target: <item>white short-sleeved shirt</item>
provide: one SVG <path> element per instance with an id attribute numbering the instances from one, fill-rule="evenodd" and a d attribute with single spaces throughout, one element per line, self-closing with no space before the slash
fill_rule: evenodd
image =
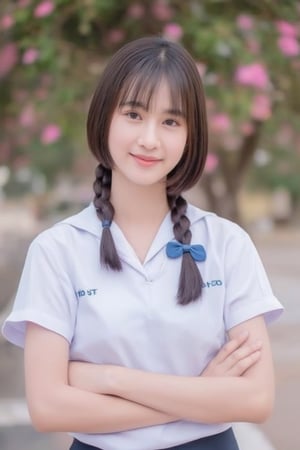
<path id="1" fill-rule="evenodd" d="M 226 340 L 226 332 L 236 325 L 258 315 L 263 315 L 268 323 L 278 317 L 283 308 L 274 296 L 258 254 L 247 233 L 234 223 L 188 204 L 187 215 L 191 221 L 192 243 L 204 245 L 207 255 L 206 261 L 197 263 L 204 282 L 202 298 L 185 306 L 179 305 L 176 298 L 182 258 L 170 259 L 166 254 L 166 244 L 174 238 L 170 212 L 164 219 L 142 265 L 118 226 L 112 222 L 111 229 L 123 267 L 122 272 L 114 272 L 101 267 L 99 261 L 99 244 L 102 228 L 92 204 L 80 213 L 61 222 L 40 234 L 33 242 L 30 247 L 12 311 L 3 326 L 3 335 L 16 345 L 23 346 L 26 321 L 32 321 L 65 337 L 70 342 L 70 359 L 107 364 L 113 364 L 161 373 L 191 376 L 198 376 Z M 205 424 L 186 421 L 177 422 L 116 433 L 94 434 L 71 434 L 80 440 L 105 450 L 148 450 L 166 448 L 223 431 L 228 428 L 229 424 Z"/>

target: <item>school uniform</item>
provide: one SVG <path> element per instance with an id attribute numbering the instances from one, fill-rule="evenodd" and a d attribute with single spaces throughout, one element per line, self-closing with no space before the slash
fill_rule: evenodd
<path id="1" fill-rule="evenodd" d="M 201 299 L 184 306 L 178 304 L 176 298 L 182 258 L 169 258 L 166 253 L 166 244 L 174 239 L 170 212 L 164 219 L 142 265 L 116 223 L 112 223 L 111 230 L 123 267 L 122 273 L 102 268 L 99 262 L 99 243 L 102 231 L 102 227 L 92 204 L 78 214 L 66 219 L 40 234 L 30 246 L 12 312 L 3 325 L 3 335 L 13 343 L 23 347 L 26 321 L 34 322 L 65 337 L 70 342 L 70 359 L 103 364 L 114 364 L 154 372 L 187 376 L 198 376 L 226 341 L 226 334 L 233 326 L 258 315 L 263 315 L 268 323 L 277 318 L 282 311 L 282 306 L 274 296 L 259 256 L 248 234 L 237 225 L 212 213 L 188 205 L 187 215 L 191 221 L 192 244 L 202 244 L 206 253 L 206 261 L 197 262 L 203 279 L 203 293 Z M 149 450 L 171 448 L 219 449 L 217 441 L 211 447 L 179 447 L 184 443 L 215 435 L 225 436 L 232 441 L 230 423 L 211 424 L 197 423 L 189 421 L 178 421 L 172 423 L 115 433 L 92 434 L 72 433 L 76 440 L 104 450 Z M 90 447 L 78 447 L 79 443 L 75 440 L 72 449 L 79 450 Z M 236 450 L 233 443 L 221 449 Z"/>

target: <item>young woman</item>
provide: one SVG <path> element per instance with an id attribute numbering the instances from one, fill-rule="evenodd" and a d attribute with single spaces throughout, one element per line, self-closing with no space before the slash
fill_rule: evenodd
<path id="1" fill-rule="evenodd" d="M 30 247 L 12 312 L 4 324 L 3 333 L 11 342 L 25 347 L 26 394 L 33 424 L 39 431 L 68 431 L 74 436 L 71 450 L 148 450 L 161 449 L 234 450 L 238 448 L 230 425 L 232 421 L 262 422 L 272 411 L 274 388 L 272 360 L 266 324 L 278 316 L 283 308 L 273 295 L 260 259 L 248 235 L 236 224 L 188 204 L 181 194 L 199 180 L 204 167 L 207 151 L 207 130 L 205 102 L 200 76 L 190 55 L 179 45 L 157 37 L 138 39 L 126 45 L 114 55 L 104 71 L 91 103 L 87 124 L 89 146 L 97 160 L 94 202 L 89 207 L 40 234 Z"/>

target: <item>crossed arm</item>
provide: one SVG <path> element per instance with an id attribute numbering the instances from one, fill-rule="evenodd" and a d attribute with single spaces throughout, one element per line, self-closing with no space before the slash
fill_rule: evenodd
<path id="1" fill-rule="evenodd" d="M 40 431 L 115 432 L 170 422 L 182 419 L 208 423 L 238 421 L 248 421 L 259 422 L 266 419 L 272 408 L 274 387 L 271 351 L 263 317 L 256 317 L 233 328 L 229 334 L 229 341 L 207 367 L 200 377 L 187 377 L 151 373 L 123 367 L 99 365 L 77 362 L 69 363 L 69 344 L 63 337 L 30 322 L 27 327 L 25 350 L 25 374 L 27 399 L 33 425 Z"/>

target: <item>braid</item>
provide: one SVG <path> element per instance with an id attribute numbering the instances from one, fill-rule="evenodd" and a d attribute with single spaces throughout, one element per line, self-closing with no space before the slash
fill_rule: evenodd
<path id="1" fill-rule="evenodd" d="M 182 257 L 182 262 L 177 296 L 179 304 L 185 305 L 199 298 L 202 291 L 202 283 L 203 283 L 201 275 L 197 265 L 192 257 L 189 253 L 184 253 Z M 191 240 L 192 234 L 189 228 L 190 226 L 190 222 L 187 216 L 185 215 L 187 210 L 187 202 L 181 195 L 177 196 L 168 195 L 168 200 L 171 211 L 171 218 L 174 225 L 173 228 L 175 239 L 182 244 L 190 244 Z"/>
<path id="2" fill-rule="evenodd" d="M 97 167 L 95 172 L 96 178 L 93 186 L 95 194 L 94 199 L 94 204 L 97 214 L 97 215 L 101 222 L 105 221 L 112 222 L 114 215 L 114 209 L 109 199 L 110 198 L 111 184 L 111 170 L 106 168 L 100 164 Z M 121 262 L 116 250 L 116 249 L 111 232 L 110 227 L 103 227 L 100 245 L 100 262 L 106 267 L 116 271 L 122 270 Z"/>

